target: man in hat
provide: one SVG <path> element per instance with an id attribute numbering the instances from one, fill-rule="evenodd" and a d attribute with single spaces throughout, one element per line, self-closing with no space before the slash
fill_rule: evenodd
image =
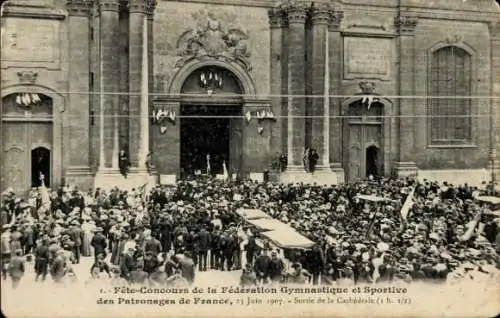
<path id="1" fill-rule="evenodd" d="M 255 259 L 254 268 L 255 273 L 256 273 L 259 284 L 263 284 L 266 283 L 269 276 L 269 269 L 271 261 L 271 259 L 267 253 L 267 248 L 263 248 L 265 249 L 262 249 L 261 254 Z"/>
<path id="2" fill-rule="evenodd" d="M 207 259 L 208 251 L 210 247 L 210 234 L 207 229 L 206 226 L 203 226 L 198 234 L 196 238 L 197 242 L 198 252 L 198 269 L 201 273 L 201 271 L 206 271 L 207 269 Z"/>
<path id="3" fill-rule="evenodd" d="M 106 252 L 105 252 L 107 245 L 106 238 L 103 233 L 103 229 L 99 226 L 96 230 L 96 232 L 91 241 L 91 245 L 94 249 L 94 252 L 95 260 L 97 260 L 97 256 L 102 253 L 105 257 L 106 256 Z"/>
<path id="4" fill-rule="evenodd" d="M 11 278 L 12 282 L 12 286 L 14 289 L 18 287 L 19 284 L 21 279 L 24 275 L 25 269 L 24 259 L 22 257 L 22 253 L 23 255 L 22 249 L 16 249 L 15 254 L 10 261 L 9 266 L 9 274 Z"/>
<path id="5" fill-rule="evenodd" d="M 135 252 L 134 248 L 128 247 L 127 246 L 126 252 L 120 258 L 120 267 L 121 277 L 128 280 L 130 279 L 130 273 L 133 269 L 136 263 L 134 258 L 134 254 Z"/>
<path id="6" fill-rule="evenodd" d="M 73 251 L 73 256 L 76 264 L 79 264 L 80 260 L 80 254 L 83 238 L 84 240 L 84 233 L 80 226 L 80 223 L 76 220 L 72 222 L 69 234 L 70 235 L 70 239 L 74 242 Z"/>
<path id="7" fill-rule="evenodd" d="M 42 282 L 45 281 L 48 270 L 49 261 L 50 257 L 49 246 L 49 242 L 48 238 L 42 238 L 41 243 L 35 250 L 35 275 L 36 273 L 35 281 L 37 282 L 40 276 L 42 276 Z"/>

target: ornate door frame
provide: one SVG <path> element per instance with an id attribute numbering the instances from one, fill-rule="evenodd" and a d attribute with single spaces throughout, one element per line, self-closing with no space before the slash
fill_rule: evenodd
<path id="1" fill-rule="evenodd" d="M 382 143 L 381 151 L 384 163 L 383 164 L 383 170 L 384 176 L 389 176 L 391 169 L 391 148 L 393 143 L 391 142 L 392 130 L 391 120 L 393 111 L 393 103 L 388 99 L 376 94 L 371 94 L 378 98 L 378 102 L 383 105 L 382 121 L 378 123 L 372 122 L 374 123 L 368 122 L 353 123 L 351 124 L 374 125 L 381 125 L 382 133 L 381 143 Z M 350 139 L 349 135 L 350 123 L 345 117 L 342 122 L 343 127 L 342 131 L 343 135 L 342 142 L 342 158 L 344 167 L 344 171 L 346 171 L 346 181 L 348 181 L 349 171 L 349 147 Z M 352 104 L 363 100 L 366 95 L 362 94 L 358 94 L 358 95 L 345 100 L 341 103 L 341 116 L 349 116 L 349 108 Z M 362 146 L 363 156 L 366 156 L 366 148 L 372 144 L 367 144 Z"/>

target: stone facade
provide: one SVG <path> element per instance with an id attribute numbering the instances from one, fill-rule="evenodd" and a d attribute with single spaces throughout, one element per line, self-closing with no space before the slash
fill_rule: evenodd
<path id="1" fill-rule="evenodd" d="M 487 97 L 500 95 L 499 71 L 500 67 L 500 11 L 493 0 L 461 1 L 395 0 L 281 1 L 203 0 L 190 1 L 150 0 L 13 0 L 3 6 L 2 33 L 2 104 L 17 103 L 19 108 L 2 105 L 1 187 L 13 186 L 18 192 L 29 189 L 31 177 L 9 179 L 30 168 L 34 146 L 50 150 L 51 186 L 65 182 L 85 188 L 118 184 L 128 187 L 180 177 L 182 111 L 185 105 L 230 105 L 240 107 L 240 118 L 231 119 L 231 169 L 246 175 L 260 173 L 269 168 L 277 153 L 288 154 L 288 170 L 280 176 L 283 182 L 300 179 L 312 182 L 333 183 L 364 178 L 369 168 L 383 175 L 419 175 L 426 178 L 447 179 L 459 174 L 478 181 L 488 180 L 500 166 L 500 101 Z M 432 88 L 433 54 L 448 46 L 467 53 L 470 59 L 470 101 L 465 125 L 456 128 L 470 130 L 470 137 L 458 142 L 434 144 L 431 140 L 429 95 Z M 237 80 L 239 87 L 187 89 L 185 84 L 196 71 L 205 68 L 229 71 Z M 26 93 L 44 95 L 52 107 L 51 113 L 39 113 L 24 100 L 16 101 L 16 97 Z M 303 152 L 306 147 L 317 149 L 319 156 L 317 172 L 313 175 L 303 172 Z M 131 162 L 129 178 L 125 179 L 118 173 L 118 152 L 122 149 L 128 151 Z M 152 117 L 160 109 L 176 115 L 156 122 Z M 256 118 L 263 109 L 273 113 L 275 118 Z M 155 169 L 146 165 L 150 157 Z"/>

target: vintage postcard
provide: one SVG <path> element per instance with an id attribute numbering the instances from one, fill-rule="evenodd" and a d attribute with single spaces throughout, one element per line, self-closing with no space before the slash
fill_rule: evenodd
<path id="1" fill-rule="evenodd" d="M 492 0 L 9 0 L 1 4 L 0 95 L 0 147 L 1 311 L 7 317 L 494 317 L 500 310 L 500 5 Z"/>

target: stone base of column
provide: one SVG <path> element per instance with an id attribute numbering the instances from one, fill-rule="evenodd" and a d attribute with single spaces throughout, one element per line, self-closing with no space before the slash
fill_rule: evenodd
<path id="1" fill-rule="evenodd" d="M 338 184 L 345 183 L 345 173 L 344 168 L 343 168 L 341 163 L 330 163 L 330 170 L 334 172 L 337 176 L 337 182 Z"/>
<path id="2" fill-rule="evenodd" d="M 66 171 L 65 180 L 66 184 L 72 187 L 78 187 L 78 189 L 85 191 L 89 189 L 94 189 L 94 173 L 90 167 L 86 166 L 72 166 Z"/>
<path id="3" fill-rule="evenodd" d="M 278 179 L 279 183 L 296 183 L 313 184 L 315 183 L 319 185 L 331 185 L 338 184 L 338 175 L 328 167 L 318 167 L 314 173 L 309 173 L 304 171 L 303 167 L 299 166 L 293 167 L 288 167 L 286 171 L 279 174 Z"/>
<path id="4" fill-rule="evenodd" d="M 415 162 L 395 162 L 394 167 L 394 174 L 398 177 L 414 177 L 418 175 L 418 168 Z"/>
<path id="5" fill-rule="evenodd" d="M 125 190 L 129 191 L 133 189 L 136 189 L 146 184 L 151 185 L 155 185 L 158 183 L 158 179 L 156 175 L 150 175 L 146 170 L 132 169 L 130 171 L 126 178 L 117 170 L 111 169 L 103 170 L 97 172 L 95 178 L 95 188 L 100 188 L 105 190 L 109 190 L 117 186 L 121 190 Z"/>

